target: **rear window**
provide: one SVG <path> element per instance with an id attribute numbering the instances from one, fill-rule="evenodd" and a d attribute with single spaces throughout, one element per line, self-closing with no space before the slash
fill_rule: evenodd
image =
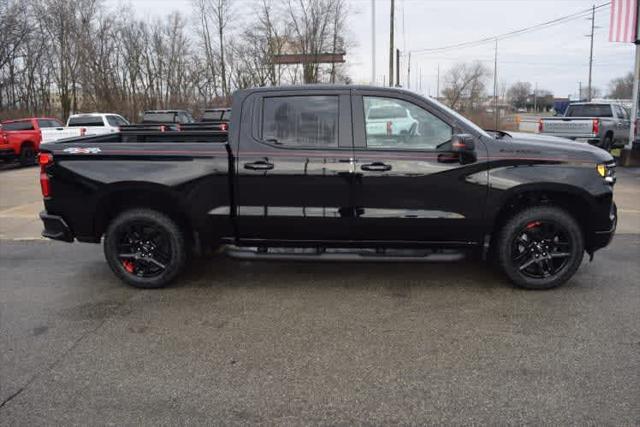
<path id="1" fill-rule="evenodd" d="M 31 122 L 32 121 L 18 121 L 20 122 L 16 122 L 4 123 L 2 126 L 3 130 L 8 131 L 19 131 L 34 130 L 34 128 Z"/>
<path id="2" fill-rule="evenodd" d="M 203 114 L 202 119 L 203 121 L 224 120 L 230 120 L 231 118 L 231 111 L 229 110 L 206 110 Z"/>
<path id="3" fill-rule="evenodd" d="M 144 122 L 161 123 L 169 123 L 167 122 L 174 123 L 177 113 L 171 112 L 145 112 L 143 119 Z"/>
<path id="4" fill-rule="evenodd" d="M 588 105 L 570 105 L 567 110 L 566 117 L 612 117 L 612 110 L 610 105 L 605 105 L 590 104 Z"/>
<path id="5" fill-rule="evenodd" d="M 40 128 L 60 127 L 64 126 L 59 121 L 52 119 L 38 119 L 38 124 Z"/>
<path id="6" fill-rule="evenodd" d="M 395 105 L 388 105 L 390 106 L 379 107 L 370 109 L 367 118 L 370 120 L 382 119 L 401 118 L 407 117 L 407 110 L 399 106 Z"/>
<path id="7" fill-rule="evenodd" d="M 68 126 L 73 127 L 79 127 L 100 126 L 105 126 L 102 117 L 98 116 L 78 116 L 76 117 L 71 117 L 69 120 Z"/>

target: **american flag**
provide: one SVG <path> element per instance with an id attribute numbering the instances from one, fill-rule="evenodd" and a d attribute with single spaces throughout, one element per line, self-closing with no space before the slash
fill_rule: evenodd
<path id="1" fill-rule="evenodd" d="M 611 0 L 611 13 L 610 18 L 609 41 L 614 42 L 635 42 L 636 38 L 637 12 L 637 4 L 638 0 Z"/>

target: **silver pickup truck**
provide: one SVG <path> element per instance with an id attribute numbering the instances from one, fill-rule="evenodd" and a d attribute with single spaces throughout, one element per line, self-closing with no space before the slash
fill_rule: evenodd
<path id="1" fill-rule="evenodd" d="M 573 140 L 587 142 L 607 150 L 624 146 L 628 140 L 630 124 L 630 117 L 625 108 L 615 103 L 584 103 L 570 103 L 562 117 L 543 118 L 538 121 L 538 133 L 567 138 Z"/>

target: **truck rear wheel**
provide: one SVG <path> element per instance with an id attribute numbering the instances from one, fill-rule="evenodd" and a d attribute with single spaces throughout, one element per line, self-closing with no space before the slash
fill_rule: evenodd
<path id="1" fill-rule="evenodd" d="M 19 161 L 22 166 L 27 166 L 35 164 L 36 158 L 36 151 L 31 143 L 27 143 L 22 145 L 19 155 Z"/>
<path id="2" fill-rule="evenodd" d="M 113 272 L 122 280 L 129 285 L 140 288 L 158 288 L 166 286 L 180 273 L 187 260 L 187 253 L 184 235 L 176 222 L 166 215 L 157 211 L 149 209 L 133 209 L 124 212 L 117 216 L 110 224 L 105 234 L 103 247 L 106 259 Z"/>
<path id="3" fill-rule="evenodd" d="M 559 208 L 550 206 L 539 206 L 526 209 L 518 213 L 509 219 L 500 232 L 497 250 L 499 263 L 503 271 L 516 286 L 528 289 L 550 289 L 561 285 L 571 278 L 581 264 L 584 254 L 584 239 L 580 227 L 574 218 L 565 211 Z"/>

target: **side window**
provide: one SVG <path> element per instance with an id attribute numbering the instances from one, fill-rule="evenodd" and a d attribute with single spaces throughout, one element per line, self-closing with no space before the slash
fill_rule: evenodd
<path id="1" fill-rule="evenodd" d="M 378 148 L 406 150 L 417 149 L 426 149 L 431 150 L 436 149 L 451 139 L 454 130 L 447 123 L 420 107 L 412 103 L 397 99 L 380 97 L 363 97 L 367 148 Z"/>
<path id="2" fill-rule="evenodd" d="M 265 97 L 263 105 L 262 138 L 263 140 L 287 146 L 300 147 L 338 147 L 339 96 L 287 96 L 285 97 Z"/>
<path id="3" fill-rule="evenodd" d="M 111 126 L 115 127 L 120 126 L 120 121 L 118 117 L 113 115 L 107 115 L 106 117 L 109 124 Z"/>

